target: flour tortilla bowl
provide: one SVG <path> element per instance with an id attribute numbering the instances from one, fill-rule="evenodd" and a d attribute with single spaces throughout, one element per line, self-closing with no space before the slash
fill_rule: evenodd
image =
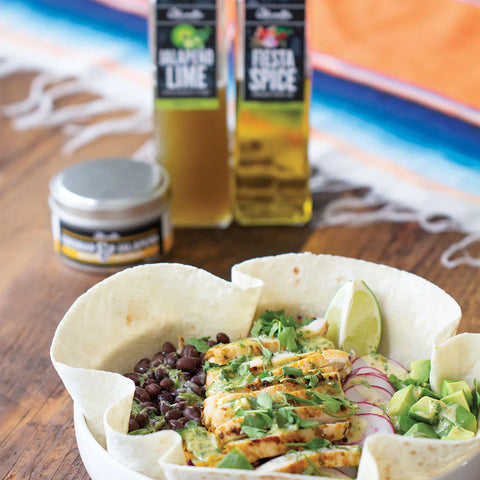
<path id="1" fill-rule="evenodd" d="M 247 336 L 255 316 L 266 309 L 283 309 L 295 315 L 322 316 L 335 292 L 348 280 L 363 280 L 374 291 L 383 314 L 382 338 L 379 351 L 409 367 L 410 361 L 432 358 L 432 384 L 455 373 L 455 378 L 467 380 L 472 387 L 473 378 L 480 378 L 480 335 L 466 334 L 454 337 L 462 314 L 458 304 L 440 288 L 417 276 L 385 266 L 348 258 L 304 253 L 253 259 L 234 266 L 230 283 L 194 267 L 176 264 L 147 265 L 124 270 L 99 283 L 76 300 L 59 324 L 51 346 L 51 360 L 74 401 L 77 436 L 85 464 L 124 469 L 127 480 L 204 478 L 240 480 L 254 478 L 305 478 L 299 475 L 277 474 L 186 466 L 180 435 L 173 431 L 161 431 L 143 436 L 126 435 L 135 384 L 120 374 L 131 370 L 139 359 L 153 355 L 165 340 L 175 341 L 178 335 L 192 337 L 212 336 L 223 330 L 233 340 Z M 358 480 L 413 479 L 433 478 L 457 467 L 480 451 L 479 433 L 473 439 L 461 441 L 438 441 L 390 435 L 373 435 L 367 439 L 358 471 Z M 458 360 L 453 371 L 449 357 Z"/>

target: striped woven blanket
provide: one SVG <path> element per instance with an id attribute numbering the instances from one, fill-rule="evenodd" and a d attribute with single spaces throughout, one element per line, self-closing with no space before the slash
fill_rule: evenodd
<path id="1" fill-rule="evenodd" d="M 417 220 L 429 231 L 459 230 L 466 233 L 465 239 L 445 253 L 442 261 L 448 268 L 463 263 L 480 266 L 480 260 L 470 257 L 463 249 L 470 243 L 480 240 L 480 65 L 480 0 L 403 0 L 399 2 L 383 2 L 379 0 L 311 0 L 308 4 L 308 34 L 313 72 L 311 115 L 311 139 L 312 191 L 335 191 L 368 186 L 367 194 L 339 198 L 328 205 L 319 218 L 321 224 L 355 224 L 383 220 L 398 221 Z M 63 126 L 66 135 L 65 150 L 74 151 L 102 136 L 135 132 L 144 133 L 152 130 L 152 81 L 147 36 L 148 0 L 2 0 L 0 7 L 0 77 L 25 70 L 38 72 L 25 99 L 14 104 L 1 106 L 2 114 L 10 117 L 16 129 L 27 129 L 42 126 Z M 82 105 L 55 107 L 55 100 L 77 92 L 92 92 L 97 98 Z M 88 124 L 85 120 L 104 113 L 118 110 L 130 112 L 122 117 Z M 234 35 L 234 23 L 231 19 L 228 34 Z M 153 152 L 151 143 L 142 152 Z M 232 9 L 234 0 L 226 0 Z"/>

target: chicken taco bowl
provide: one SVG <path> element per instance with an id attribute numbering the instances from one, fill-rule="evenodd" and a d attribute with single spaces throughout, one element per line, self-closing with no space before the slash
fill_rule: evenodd
<path id="1" fill-rule="evenodd" d="M 398 269 L 350 258 L 303 253 L 253 259 L 234 266 L 230 283 L 193 267 L 176 264 L 145 265 L 122 271 L 97 284 L 74 303 L 58 326 L 51 347 L 52 362 L 73 399 L 79 449 L 92 478 L 108 469 L 118 478 L 138 479 L 231 478 L 303 478 L 307 475 L 365 480 L 442 478 L 480 452 L 480 436 L 477 425 L 479 399 L 476 379 L 480 379 L 480 334 L 455 335 L 461 316 L 460 307 L 449 295 L 427 280 Z"/>

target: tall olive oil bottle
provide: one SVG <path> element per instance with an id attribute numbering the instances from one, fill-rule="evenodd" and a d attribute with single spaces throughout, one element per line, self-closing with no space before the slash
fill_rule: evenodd
<path id="1" fill-rule="evenodd" d="M 229 146 L 227 134 L 226 101 L 226 71 L 225 6 L 223 0 L 185 0 L 179 1 L 155 0 L 151 2 L 150 35 L 155 71 L 155 130 L 158 162 L 165 166 L 170 176 L 171 184 L 171 214 L 174 225 L 182 227 L 227 227 L 232 217 L 229 190 L 228 164 L 229 160 Z"/>
<path id="2" fill-rule="evenodd" d="M 238 42 L 236 63 L 237 91 L 237 109 L 234 148 L 234 163 L 231 176 L 234 217 L 237 222 L 244 225 L 303 225 L 311 218 L 312 201 L 308 185 L 309 175 L 308 154 L 310 82 L 306 49 L 305 26 L 305 1 L 237 0 Z"/>

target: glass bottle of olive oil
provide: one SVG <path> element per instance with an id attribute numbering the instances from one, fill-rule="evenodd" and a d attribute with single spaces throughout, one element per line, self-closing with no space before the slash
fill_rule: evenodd
<path id="1" fill-rule="evenodd" d="M 184 0 L 180 1 L 152 0 L 150 37 L 154 59 L 156 87 L 155 92 L 155 133 L 157 141 L 157 157 L 159 162 L 166 167 L 171 179 L 171 214 L 174 225 L 182 227 L 225 227 L 229 225 L 232 217 L 229 190 L 228 163 L 230 154 L 227 133 L 226 102 L 226 59 L 225 36 L 225 12 L 223 0 Z"/>
<path id="2" fill-rule="evenodd" d="M 237 222 L 244 225 L 303 225 L 312 217 L 312 201 L 308 185 L 309 177 L 308 151 L 310 82 L 306 52 L 305 27 L 305 1 L 238 0 L 237 9 L 239 32 L 237 55 L 237 107 L 233 170 L 231 175 L 234 216 Z"/>

